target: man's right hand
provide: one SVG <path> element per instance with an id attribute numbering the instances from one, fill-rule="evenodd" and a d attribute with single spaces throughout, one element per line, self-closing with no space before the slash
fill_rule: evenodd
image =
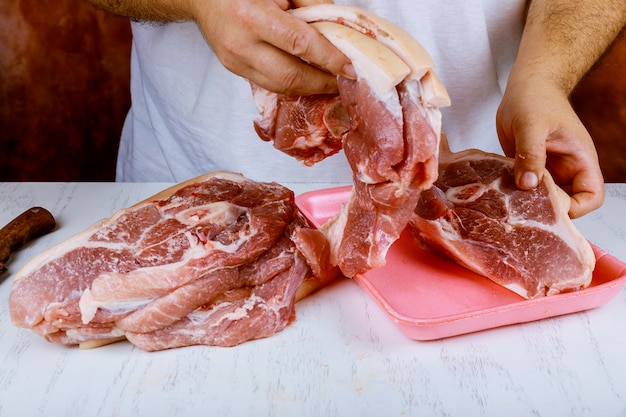
<path id="1" fill-rule="evenodd" d="M 336 74 L 354 77 L 354 72 L 347 58 L 317 31 L 306 23 L 290 15 L 286 10 L 293 5 L 298 7 L 329 2 L 310 0 L 295 1 L 271 0 L 200 0 L 191 4 L 192 13 L 205 37 L 224 66 L 231 71 L 266 89 L 278 93 L 304 95 L 323 93 L 333 93 L 337 91 Z"/>

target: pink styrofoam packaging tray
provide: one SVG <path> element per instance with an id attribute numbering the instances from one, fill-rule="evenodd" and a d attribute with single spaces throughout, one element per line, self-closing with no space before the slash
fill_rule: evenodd
<path id="1" fill-rule="evenodd" d="M 450 261 L 420 248 L 409 232 L 405 231 L 389 250 L 385 266 L 354 278 L 369 293 L 391 318 L 404 334 L 415 340 L 433 340 L 517 323 L 521 323 L 595 308 L 611 300 L 621 289 L 626 281 L 626 265 L 599 248 L 592 245 L 597 259 L 591 285 L 583 290 L 527 300 L 509 290 Z M 347 186 L 304 193 L 296 198 L 296 203 L 303 214 L 317 228 L 335 214 L 348 199 L 351 187 Z"/>

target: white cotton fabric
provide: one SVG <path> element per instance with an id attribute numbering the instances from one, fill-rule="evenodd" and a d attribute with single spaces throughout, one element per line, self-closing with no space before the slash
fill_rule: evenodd
<path id="1" fill-rule="evenodd" d="M 179 182 L 210 171 L 225 170 L 239 172 L 254 180 L 285 182 L 351 182 L 351 174 L 342 152 L 310 168 L 274 149 L 271 143 L 260 140 L 254 131 L 253 121 L 258 115 L 246 80 L 231 73 L 223 67 L 193 22 L 171 23 L 159 25 L 132 22 L 133 44 L 131 63 L 131 85 L 132 105 L 123 129 L 117 164 L 117 180 L 141 182 Z M 452 106 L 443 110 L 443 126 L 453 151 L 473 147 L 491 152 L 502 153 L 496 134 L 495 116 L 518 45 L 523 25 L 525 2 L 518 0 L 370 0 L 338 2 L 363 8 L 391 20 L 412 34 L 429 52 L 436 64 L 436 70 L 450 94 Z"/>

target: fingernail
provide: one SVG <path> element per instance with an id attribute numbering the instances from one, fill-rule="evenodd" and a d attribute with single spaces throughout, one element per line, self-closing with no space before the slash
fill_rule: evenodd
<path id="1" fill-rule="evenodd" d="M 340 74 L 346 77 L 346 78 L 355 79 L 357 78 L 357 75 L 352 64 L 351 63 L 343 66 L 341 70 L 342 74 Z"/>
<path id="2" fill-rule="evenodd" d="M 530 189 L 535 188 L 538 184 L 538 179 L 535 173 L 531 172 L 524 172 L 520 179 L 521 186 L 525 188 Z"/>

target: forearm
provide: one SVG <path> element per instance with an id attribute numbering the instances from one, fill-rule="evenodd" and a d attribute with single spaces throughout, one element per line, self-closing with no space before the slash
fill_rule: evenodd
<path id="1" fill-rule="evenodd" d="M 626 22 L 626 3 L 622 0 L 532 0 L 529 8 L 527 20 L 515 65 L 511 74 L 511 80 L 527 80 L 531 78 L 540 79 L 553 83 L 568 95 L 578 82 L 612 42 Z"/>
<path id="2" fill-rule="evenodd" d="M 181 21 L 194 19 L 194 7 L 203 8 L 208 8 L 208 0 L 202 0 L 196 5 L 194 5 L 194 0 L 87 0 L 100 8 L 115 14 L 135 20 L 156 21 L 166 22 L 167 21 Z M 283 9 L 286 9 L 292 6 L 297 7 L 301 7 L 324 3 L 332 3 L 332 0 L 274 0 L 277 5 Z"/>
<path id="3" fill-rule="evenodd" d="M 129 18 L 133 20 L 154 21 L 159 21 L 163 22 L 170 21 L 193 20 L 191 5 L 192 0 L 87 0 L 100 8 L 115 14 Z"/>

